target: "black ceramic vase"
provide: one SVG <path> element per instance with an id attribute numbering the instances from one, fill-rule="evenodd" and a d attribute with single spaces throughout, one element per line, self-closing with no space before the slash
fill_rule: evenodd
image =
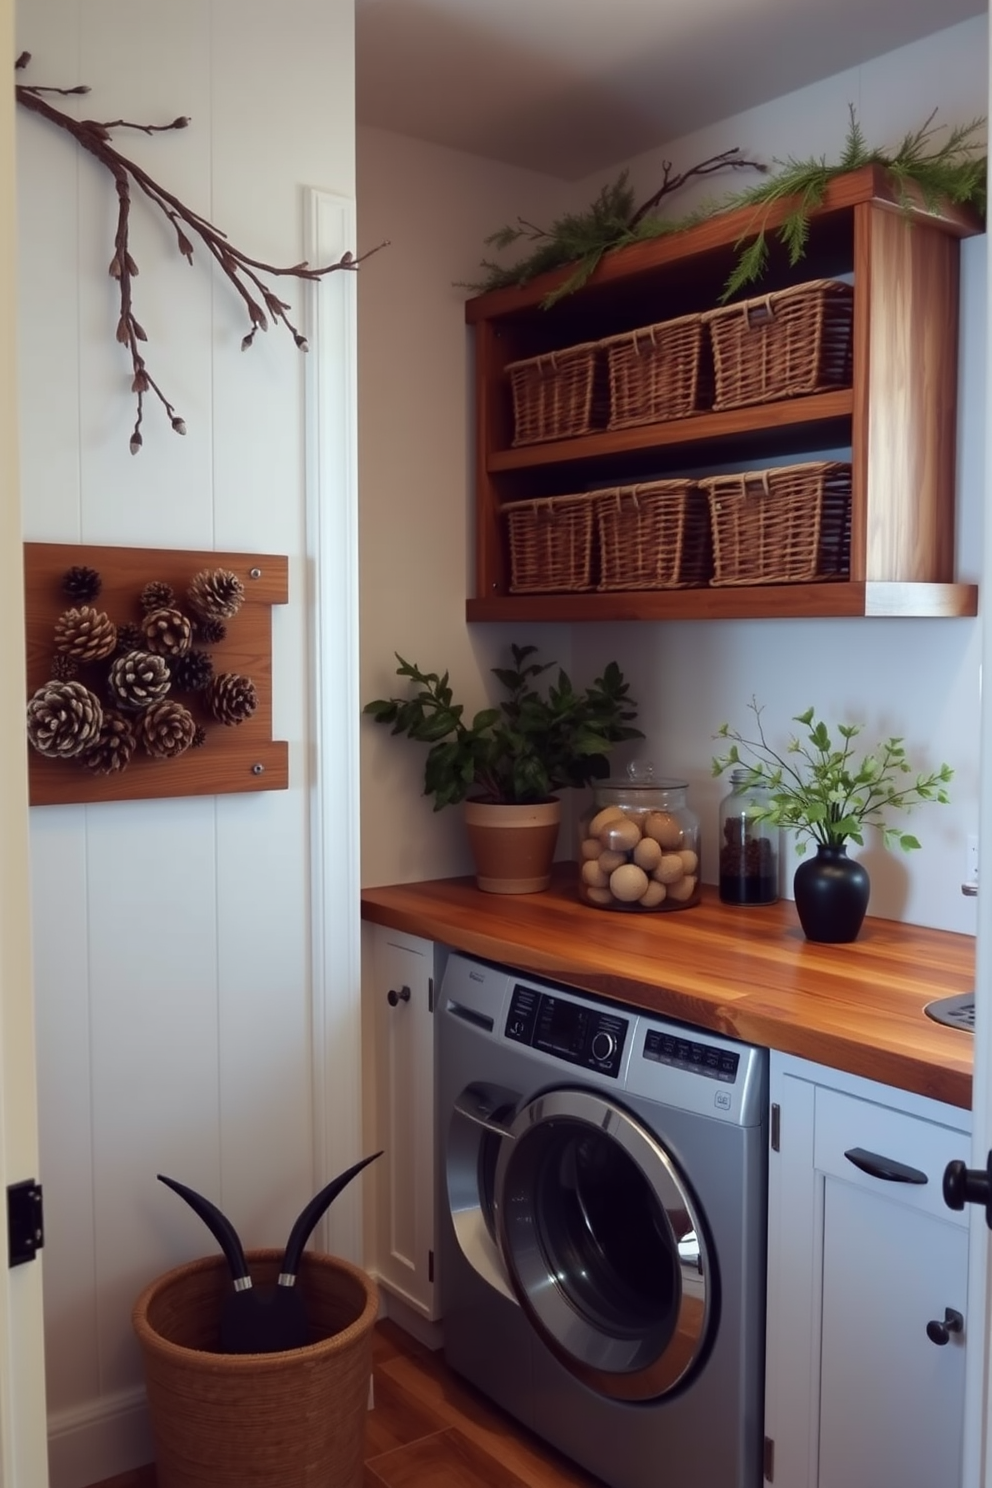
<path id="1" fill-rule="evenodd" d="M 850 942 L 857 938 L 867 909 L 870 892 L 869 876 L 861 864 L 849 858 L 844 845 L 818 845 L 816 856 L 800 863 L 794 875 L 794 892 L 796 908 L 806 938 L 812 941 L 830 943 Z"/>

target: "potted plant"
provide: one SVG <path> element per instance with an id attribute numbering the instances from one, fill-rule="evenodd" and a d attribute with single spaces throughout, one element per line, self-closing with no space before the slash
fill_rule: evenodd
<path id="1" fill-rule="evenodd" d="M 914 774 L 901 738 L 891 736 L 857 759 L 853 742 L 862 729 L 861 724 L 837 724 L 838 743 L 812 707 L 792 719 L 804 732 L 790 739 L 783 756 L 768 743 L 762 723 L 762 708 L 752 699 L 757 739 L 750 739 L 724 722 L 716 737 L 731 741 L 727 753 L 713 758 L 714 776 L 733 766 L 746 771 L 745 786 L 760 784 L 765 788 L 766 800 L 753 808 L 755 818 L 797 831 L 797 852 L 803 856 L 809 839 L 817 844 L 816 857 L 799 865 L 794 876 L 795 903 L 806 938 L 823 942 L 847 942 L 857 938 L 867 907 L 871 884 L 863 865 L 847 857 L 847 841 L 863 846 L 866 826 L 879 828 L 885 845 L 909 851 L 921 846 L 916 837 L 886 822 L 888 812 L 904 811 L 923 801 L 948 802 L 947 786 L 954 772 L 946 763 L 929 774 Z"/>
<path id="2" fill-rule="evenodd" d="M 543 690 L 535 685 L 555 664 L 535 660 L 536 646 L 511 646 L 513 666 L 492 668 L 506 695 L 496 706 L 485 708 L 466 721 L 463 705 L 454 702 L 448 674 L 426 673 L 397 653 L 397 675 L 409 679 L 415 690 L 405 698 L 377 699 L 362 710 L 393 732 L 430 745 L 425 762 L 424 793 L 434 798 L 434 810 L 461 803 L 477 868 L 477 885 L 488 892 L 535 892 L 547 887 L 560 823 L 560 790 L 584 786 L 608 774 L 607 756 L 615 743 L 643 736 L 633 725 L 637 710 L 619 666 L 612 661 L 587 689 L 577 691 L 562 668 Z M 495 831 L 500 839 L 495 859 L 486 855 Z"/>

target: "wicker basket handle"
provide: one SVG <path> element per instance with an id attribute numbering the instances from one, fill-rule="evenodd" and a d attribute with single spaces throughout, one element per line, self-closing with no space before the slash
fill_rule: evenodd
<path id="1" fill-rule="evenodd" d="M 742 475 L 741 479 L 742 495 L 747 496 L 770 496 L 769 472 L 766 470 Z"/>
<path id="2" fill-rule="evenodd" d="M 748 329 L 759 329 L 776 318 L 770 295 L 762 299 L 749 301 L 744 307 L 746 324 Z"/>

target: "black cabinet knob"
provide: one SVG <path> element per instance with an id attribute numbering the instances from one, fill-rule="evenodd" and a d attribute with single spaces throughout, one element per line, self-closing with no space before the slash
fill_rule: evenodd
<path id="1" fill-rule="evenodd" d="M 411 992 L 409 986 L 404 985 L 400 990 L 390 989 L 387 994 L 387 1000 L 390 1005 L 394 1007 L 400 1002 L 409 1002 L 411 996 Z"/>
<path id="2" fill-rule="evenodd" d="M 951 1308 L 946 1308 L 943 1321 L 932 1320 L 927 1323 L 926 1332 L 929 1339 L 938 1346 L 945 1346 L 949 1341 L 950 1333 L 959 1333 L 963 1331 L 964 1320 L 962 1314 Z"/>
<path id="3" fill-rule="evenodd" d="M 962 1210 L 967 1203 L 984 1205 L 987 1225 L 992 1230 L 992 1151 L 990 1151 L 985 1170 L 969 1169 L 963 1161 L 957 1160 L 950 1162 L 945 1169 L 943 1180 L 943 1195 L 946 1205 L 953 1210 Z"/>

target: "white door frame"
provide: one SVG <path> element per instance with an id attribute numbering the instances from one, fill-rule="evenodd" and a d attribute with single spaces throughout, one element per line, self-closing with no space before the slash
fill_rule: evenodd
<path id="1" fill-rule="evenodd" d="M 4 689 L 0 720 L 0 1195 L 14 1182 L 39 1178 L 35 1040 L 28 881 L 28 808 L 26 746 L 24 727 L 25 668 L 22 533 L 18 454 L 15 233 L 14 98 L 10 87 L 0 111 L 0 362 L 0 671 Z M 48 1488 L 42 1297 L 42 1263 L 40 1259 L 9 1269 L 6 1222 L 0 1214 L 0 1488 Z M 0 0 L 0 70 L 10 78 L 14 73 L 14 0 Z"/>

